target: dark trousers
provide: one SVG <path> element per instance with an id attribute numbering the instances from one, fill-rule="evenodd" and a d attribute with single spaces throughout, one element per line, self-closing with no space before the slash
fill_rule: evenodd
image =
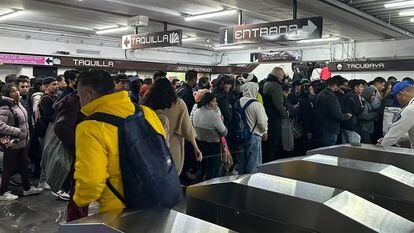
<path id="1" fill-rule="evenodd" d="M 269 124 L 268 137 L 269 137 L 267 141 L 265 143 L 264 141 L 263 159 L 263 163 L 269 162 L 278 159 L 283 158 L 282 152 L 281 141 L 281 124 Z"/>
<path id="2" fill-rule="evenodd" d="M 68 176 L 70 181 L 70 190 L 69 195 L 70 193 L 70 199 L 67 208 L 67 217 L 66 221 L 69 222 L 77 220 L 88 216 L 88 210 L 89 210 L 88 206 L 84 207 L 78 207 L 74 201 L 73 198 L 75 191 L 74 169 L 74 168 L 73 164 Z"/>
<path id="3" fill-rule="evenodd" d="M 202 141 L 197 140 L 197 144 L 199 148 L 203 154 L 202 167 L 203 173 L 203 177 L 202 175 L 203 180 L 207 180 L 215 178 L 219 176 L 220 174 L 221 166 L 220 147 L 220 143 L 210 143 Z"/>
<path id="4" fill-rule="evenodd" d="M 0 189 L 0 195 L 3 195 L 7 191 L 10 179 L 11 176 L 17 171 L 21 174 L 22 182 L 23 187 L 26 191 L 30 189 L 30 185 L 28 167 L 29 161 L 27 148 L 23 148 L 21 149 L 4 149 L 3 162 L 3 172 Z"/>

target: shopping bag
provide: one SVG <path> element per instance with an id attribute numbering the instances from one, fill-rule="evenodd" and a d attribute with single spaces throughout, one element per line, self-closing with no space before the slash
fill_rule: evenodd
<path id="1" fill-rule="evenodd" d="M 220 136 L 220 151 L 221 161 L 223 165 L 225 175 L 226 173 L 227 175 L 230 171 L 233 165 L 233 159 L 227 144 L 226 138 L 222 136 L 221 138 Z"/>
<path id="2" fill-rule="evenodd" d="M 287 151 L 292 151 L 294 148 L 294 132 L 293 128 L 292 123 L 288 117 L 284 118 L 283 117 L 281 128 L 281 134 L 283 150 L 289 152 Z"/>

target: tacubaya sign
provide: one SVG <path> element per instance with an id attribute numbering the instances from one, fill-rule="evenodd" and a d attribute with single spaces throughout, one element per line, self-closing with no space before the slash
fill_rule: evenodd
<path id="1" fill-rule="evenodd" d="M 174 30 L 170 31 L 166 31 L 153 33 L 128 35 L 122 36 L 122 49 L 138 49 L 154 47 L 158 47 L 177 46 L 182 44 L 182 30 Z"/>
<path id="2" fill-rule="evenodd" d="M 414 59 L 405 59 L 399 60 L 395 60 L 372 61 L 363 61 L 341 62 L 331 62 L 328 66 L 331 71 L 365 71 L 414 71 Z"/>
<path id="3" fill-rule="evenodd" d="M 293 41 L 307 39 L 314 39 L 322 37 L 322 17 L 316 17 L 312 18 L 307 18 L 292 20 L 257 24 L 241 25 L 233 27 L 220 28 L 220 44 L 243 43 L 272 42 Z"/>

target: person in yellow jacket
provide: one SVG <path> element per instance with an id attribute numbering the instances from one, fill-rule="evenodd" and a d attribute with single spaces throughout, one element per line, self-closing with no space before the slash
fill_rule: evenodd
<path id="1" fill-rule="evenodd" d="M 119 160 L 118 141 L 118 129 L 109 124 L 92 120 L 87 120 L 80 123 L 76 129 L 76 156 L 74 177 L 76 181 L 74 197 L 73 198 L 76 204 L 80 207 L 88 206 L 92 202 L 97 201 L 100 205 L 100 212 L 104 212 L 109 210 L 125 208 L 124 204 L 112 193 L 106 185 L 107 178 L 118 192 L 123 196 L 123 187 Z M 78 89 L 81 107 L 81 111 L 85 116 L 89 116 L 97 112 L 101 112 L 125 118 L 131 115 L 135 112 L 135 108 L 126 91 L 114 92 L 114 83 L 111 76 L 107 72 L 98 70 L 82 72 L 79 78 Z M 162 124 L 156 114 L 150 109 L 144 106 L 141 106 L 146 119 L 153 127 L 156 131 L 165 137 L 165 133 Z"/>

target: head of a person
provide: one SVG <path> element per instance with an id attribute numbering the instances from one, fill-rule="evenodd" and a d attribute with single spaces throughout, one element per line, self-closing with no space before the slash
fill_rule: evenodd
<path id="1" fill-rule="evenodd" d="M 211 93 L 205 93 L 201 99 L 197 104 L 197 106 L 198 108 L 205 107 L 212 109 L 216 111 L 218 108 L 218 104 L 215 95 Z"/>
<path id="2" fill-rule="evenodd" d="M 327 88 L 329 88 L 331 91 L 336 92 L 340 91 L 340 87 L 344 85 L 346 81 L 346 79 L 341 76 L 337 75 L 327 80 L 325 84 L 326 84 Z"/>
<path id="3" fill-rule="evenodd" d="M 313 86 L 309 84 L 304 84 L 306 85 L 303 85 L 301 96 L 307 97 L 311 97 L 311 98 L 315 96 L 316 96 L 315 90 Z"/>
<path id="4" fill-rule="evenodd" d="M 162 71 L 156 71 L 155 73 L 154 71 L 153 78 L 154 82 L 158 79 L 162 78 L 166 78 L 167 74 L 166 72 Z"/>
<path id="5" fill-rule="evenodd" d="M 153 79 L 149 78 L 145 78 L 143 81 L 143 85 L 152 85 L 153 81 Z"/>
<path id="6" fill-rule="evenodd" d="M 386 81 L 383 77 L 377 77 L 372 81 L 372 85 L 376 87 L 377 90 L 381 92 L 384 91 L 385 87 Z"/>
<path id="7" fill-rule="evenodd" d="M 250 82 L 243 84 L 243 96 L 246 97 L 256 99 L 259 91 L 259 87 L 258 83 Z"/>
<path id="8" fill-rule="evenodd" d="M 361 96 L 363 94 L 365 87 L 363 80 L 358 80 L 358 79 L 356 80 L 352 80 L 349 82 L 349 86 L 352 91 L 357 94 Z"/>
<path id="9" fill-rule="evenodd" d="M 16 82 L 16 85 L 18 89 L 21 96 L 28 96 L 30 87 L 30 78 L 29 80 L 27 76 L 19 76 L 19 77 Z"/>
<path id="10" fill-rule="evenodd" d="M 169 108 L 176 102 L 177 102 L 177 97 L 176 92 L 170 81 L 166 78 L 161 78 L 156 80 L 149 90 L 144 96 L 141 102 L 142 104 L 151 108 L 155 110 L 159 110 Z"/>
<path id="11" fill-rule="evenodd" d="M 51 95 L 56 95 L 58 90 L 58 83 L 55 78 L 51 77 L 48 77 L 43 79 L 43 84 L 45 89 L 45 93 L 47 93 Z"/>
<path id="12" fill-rule="evenodd" d="M 66 70 L 63 75 L 65 80 L 66 85 L 74 89 L 78 88 L 77 87 L 77 85 L 79 73 L 74 70 Z"/>
<path id="13" fill-rule="evenodd" d="M 45 90 L 45 85 L 43 83 L 43 79 L 42 77 L 38 77 L 34 79 L 33 84 L 33 93 L 40 92 L 44 92 Z"/>
<path id="14" fill-rule="evenodd" d="M 254 82 L 254 83 L 258 83 L 258 79 L 254 74 L 245 72 L 243 74 L 242 72 L 243 83 Z"/>
<path id="15" fill-rule="evenodd" d="M 414 80 L 413 79 L 409 77 L 405 77 L 402 81 L 405 81 L 410 83 L 414 85 Z"/>
<path id="16" fill-rule="evenodd" d="M 10 74 L 5 77 L 5 82 L 8 83 L 15 83 L 18 77 L 18 76 L 14 74 Z"/>
<path id="17" fill-rule="evenodd" d="M 288 84 L 283 84 L 282 87 L 282 92 L 284 97 L 287 98 L 291 92 L 292 89 L 290 85 Z"/>
<path id="18" fill-rule="evenodd" d="M 397 106 L 403 106 L 403 107 L 407 106 L 414 97 L 414 85 L 406 81 L 402 81 L 394 85 L 392 93 L 393 93 L 394 99 L 394 105 Z"/>
<path id="19" fill-rule="evenodd" d="M 134 95 L 139 96 L 139 92 L 142 85 L 142 80 L 137 77 L 130 77 L 128 81 L 128 85 L 130 90 Z"/>
<path id="20" fill-rule="evenodd" d="M 174 88 L 174 89 L 178 89 L 181 85 L 181 81 L 178 79 L 173 79 L 171 82 L 171 83 Z"/>
<path id="21" fill-rule="evenodd" d="M 124 74 L 119 74 L 115 76 L 114 79 L 115 90 L 116 92 L 123 91 L 127 90 L 128 86 L 128 76 Z"/>
<path id="22" fill-rule="evenodd" d="M 58 75 L 56 78 L 57 83 L 58 81 L 58 88 L 61 90 L 63 90 L 67 85 L 65 81 L 65 79 L 64 75 Z"/>
<path id="23" fill-rule="evenodd" d="M 228 93 L 230 92 L 233 85 L 234 85 L 234 81 L 230 76 L 225 74 L 221 74 L 215 81 L 215 89 L 219 91 L 219 92 L 223 92 Z"/>
<path id="24" fill-rule="evenodd" d="M 200 78 L 198 82 L 198 89 L 210 89 L 211 87 L 209 80 L 209 78 L 204 76 Z"/>
<path id="25" fill-rule="evenodd" d="M 8 97 L 16 101 L 18 101 L 20 98 L 20 94 L 18 89 L 16 85 L 12 83 L 7 83 L 5 84 L 4 84 L 1 90 L 2 97 L 3 96 Z"/>
<path id="26" fill-rule="evenodd" d="M 186 70 L 185 77 L 185 81 L 189 86 L 194 87 L 196 86 L 197 82 L 197 78 L 198 74 L 197 71 L 193 70 L 188 70 L 187 72 Z"/>
<path id="27" fill-rule="evenodd" d="M 390 76 L 387 80 L 387 82 L 391 83 L 395 84 L 394 83 L 398 82 L 397 78 L 393 76 Z"/>
<path id="28" fill-rule="evenodd" d="M 280 82 L 284 82 L 282 81 L 284 80 L 286 75 L 283 69 L 279 67 L 274 67 L 271 73 L 271 74 L 277 78 Z"/>
<path id="29" fill-rule="evenodd" d="M 387 81 L 386 85 L 385 83 L 385 88 L 383 92 L 384 96 L 390 94 L 392 91 L 392 89 L 395 84 L 395 83 Z"/>
<path id="30" fill-rule="evenodd" d="M 297 80 L 293 82 L 292 83 L 292 88 L 295 93 L 295 94 L 300 95 L 302 90 L 302 85 L 301 81 Z"/>
<path id="31" fill-rule="evenodd" d="M 113 79 L 109 73 L 105 71 L 101 70 L 91 70 L 89 71 L 85 71 L 80 74 L 78 81 L 78 92 L 80 103 L 82 107 L 86 105 L 94 100 L 106 95 L 114 93 L 114 89 L 115 87 Z"/>

